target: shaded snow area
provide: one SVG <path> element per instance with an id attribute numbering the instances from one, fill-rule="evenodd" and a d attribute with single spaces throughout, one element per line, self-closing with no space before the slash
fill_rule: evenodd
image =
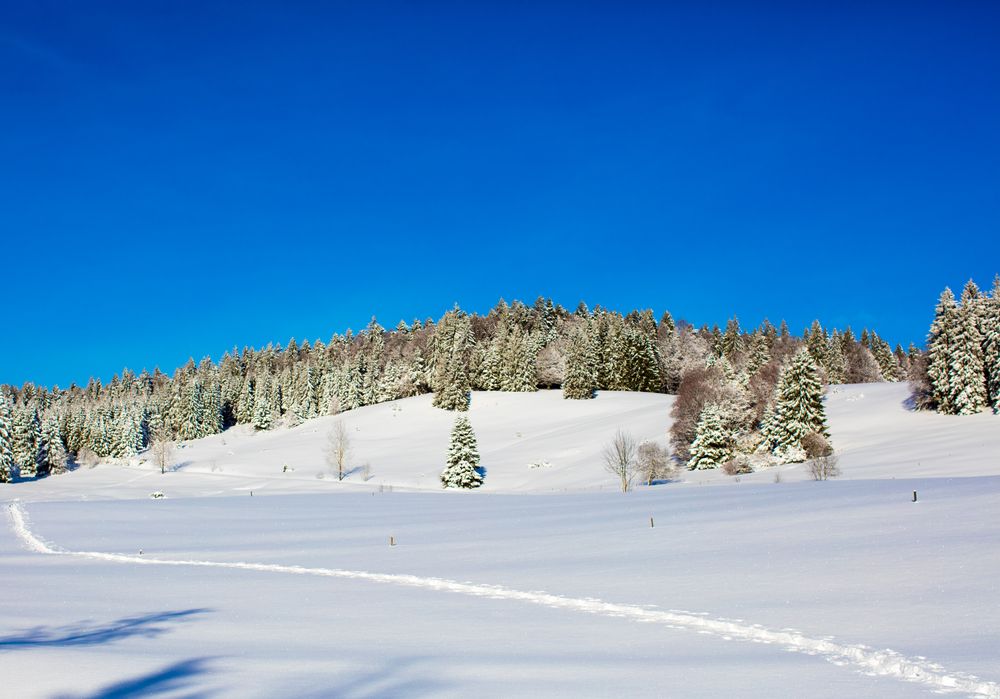
<path id="1" fill-rule="evenodd" d="M 833 442 L 841 454 L 842 478 L 825 482 L 807 481 L 803 466 L 782 466 L 736 480 L 714 472 L 684 473 L 682 479 L 622 495 L 600 465 L 599 452 L 618 427 L 664 442 L 672 397 L 606 392 L 593 401 L 565 402 L 556 394 L 475 393 L 471 415 L 487 472 L 484 490 L 442 493 L 438 482 L 453 416 L 431 408 L 428 396 L 398 401 L 259 435 L 240 429 L 185 445 L 176 471 L 162 475 L 149 465 L 105 465 L 39 481 L 0 487 L 0 571 L 8 593 L 0 596 L 0 695 L 15 697 L 302 697 L 443 696 L 923 697 L 939 694 L 1000 698 L 1000 519 L 1000 418 L 990 415 L 957 418 L 909 412 L 904 385 L 837 386 L 826 398 Z M 329 474 L 321 449 L 336 418 L 350 426 L 357 469 L 342 484 Z M 364 482 L 359 466 L 370 462 L 372 478 Z"/>

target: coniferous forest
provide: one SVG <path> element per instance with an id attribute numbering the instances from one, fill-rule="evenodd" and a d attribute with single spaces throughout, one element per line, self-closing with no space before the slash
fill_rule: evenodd
<path id="1" fill-rule="evenodd" d="M 970 281 L 959 305 L 948 290 L 942 296 L 926 349 L 891 347 L 875 330 L 828 329 L 816 321 L 801 336 L 793 335 L 784 322 L 744 330 L 735 317 L 721 327 L 695 327 L 666 313 L 657 319 L 649 309 L 624 314 L 581 303 L 573 312 L 541 297 L 532 304 L 499 302 L 487 315 L 469 314 L 456 307 L 438 320 L 415 320 L 386 331 L 374 318 L 362 332 L 336 334 L 327 341 L 289 341 L 287 345 L 227 351 L 218 362 L 193 359 L 167 376 L 158 369 L 137 374 L 127 369 L 106 384 L 95 378 L 82 387 L 2 386 L 0 401 L 0 481 L 64 472 L 72 461 L 133 458 L 154 440 L 191 440 L 241 424 L 261 431 L 380 402 L 432 392 L 434 406 L 453 411 L 468 410 L 471 390 L 520 391 L 560 389 L 567 400 L 589 400 L 601 390 L 676 393 L 670 439 L 675 460 L 691 468 L 709 468 L 756 459 L 772 463 L 800 460 L 830 451 L 821 396 L 824 385 L 911 380 L 919 407 L 963 414 L 997 406 L 1000 393 L 1000 291 L 982 295 Z"/>

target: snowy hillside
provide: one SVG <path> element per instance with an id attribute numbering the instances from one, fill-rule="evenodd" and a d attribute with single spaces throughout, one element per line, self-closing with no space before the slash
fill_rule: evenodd
<path id="1" fill-rule="evenodd" d="M 783 466 L 735 479 L 714 471 L 684 472 L 681 480 L 622 495 L 600 465 L 599 452 L 620 426 L 643 438 L 666 439 L 671 396 L 604 392 L 594 401 L 563 401 L 558 393 L 475 393 L 471 413 L 488 476 L 483 491 L 443 492 L 438 482 L 453 416 L 430 406 L 429 396 L 400 400 L 257 435 L 242 428 L 188 443 L 178 453 L 179 469 L 162 476 L 152 465 L 106 465 L 0 489 L 5 524 L 0 530 L 0 571 L 12 594 L 0 596 L 0 675 L 5 696 L 28 697 L 306 697 L 441 696 L 928 697 L 937 692 L 1000 699 L 1000 608 L 996 603 L 1000 532 L 1000 418 L 988 414 L 959 418 L 907 411 L 905 385 L 836 386 L 826 398 L 833 442 L 841 454 L 842 478 L 824 483 L 807 481 L 802 465 Z M 355 469 L 342 484 L 330 475 L 323 453 L 327 431 L 338 418 L 351 429 L 354 469 L 370 462 L 371 480 Z"/>
<path id="2" fill-rule="evenodd" d="M 353 491 L 386 488 L 438 491 L 454 413 L 432 408 L 430 394 L 361 408 L 336 416 L 313 419 L 298 426 L 257 433 L 243 425 L 221 434 L 184 443 L 176 453 L 176 471 L 162 475 L 148 460 L 135 466 L 103 465 L 35 483 L 18 484 L 16 492 L 22 498 L 61 496 L 86 499 L 105 497 L 144 497 L 152 490 L 164 490 L 168 496 L 201 494 Z M 537 493 L 618 488 L 614 479 L 602 467 L 601 452 L 619 427 L 631 431 L 638 440 L 651 439 L 666 445 L 673 396 L 649 393 L 603 392 L 593 401 L 565 401 L 557 390 L 532 393 L 474 392 L 469 416 L 477 436 L 486 473 L 484 491 Z M 960 417 L 908 410 L 905 383 L 832 386 L 826 400 L 832 440 L 840 457 L 842 479 L 1000 475 L 1000 430 L 993 414 Z M 328 433 L 336 421 L 344 421 L 351 439 L 348 477 L 339 483 L 325 460 Z M 740 477 L 742 482 L 772 482 L 776 470 L 786 482 L 809 478 L 802 465 L 788 465 Z M 680 484 L 734 483 L 732 478 L 716 470 L 680 473 Z M 370 465 L 370 477 L 366 482 L 362 466 Z"/>

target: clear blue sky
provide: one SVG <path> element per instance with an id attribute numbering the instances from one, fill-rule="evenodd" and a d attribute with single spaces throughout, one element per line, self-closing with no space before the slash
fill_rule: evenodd
<path id="1" fill-rule="evenodd" d="M 481 313 L 497 301 L 546 295 L 571 308 L 580 300 L 613 308 L 651 307 L 700 324 L 785 318 L 796 333 L 817 317 L 826 324 L 877 327 L 890 342 L 922 342 L 939 292 L 973 277 L 985 287 L 1000 268 L 1000 8 L 997 3 L 499 3 L 7 2 L 0 4 L 0 220 L 4 300 L 0 312 L 0 383 L 82 384 L 92 375 L 106 379 L 123 367 L 173 370 L 189 357 L 218 356 L 229 347 L 320 338 L 364 325 L 374 313 L 384 325 L 441 314 L 455 303 Z"/>

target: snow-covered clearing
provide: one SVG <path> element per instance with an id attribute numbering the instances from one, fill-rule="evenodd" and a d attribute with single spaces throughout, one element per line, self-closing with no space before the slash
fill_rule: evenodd
<path id="1" fill-rule="evenodd" d="M 10 594 L 0 597 L 0 678 L 9 696 L 709 696 L 910 697 L 948 690 L 976 697 L 1000 697 L 1000 549 L 1000 424 L 993 415 L 954 419 L 906 412 L 904 386 L 841 387 L 827 399 L 834 442 L 842 454 L 840 481 L 806 482 L 801 466 L 762 472 L 740 480 L 705 472 L 622 496 L 595 456 L 618 426 L 663 439 L 670 397 L 607 393 L 592 402 L 561 402 L 555 394 L 476 394 L 471 415 L 488 473 L 484 492 L 439 493 L 436 482 L 452 418 L 414 398 L 341 416 L 353 429 L 356 460 L 372 462 L 372 480 L 318 478 L 329 417 L 270 434 L 228 433 L 180 449 L 182 468 L 163 476 L 148 466 L 107 466 L 1 489 L 9 524 L 0 532 L 0 569 Z"/>

